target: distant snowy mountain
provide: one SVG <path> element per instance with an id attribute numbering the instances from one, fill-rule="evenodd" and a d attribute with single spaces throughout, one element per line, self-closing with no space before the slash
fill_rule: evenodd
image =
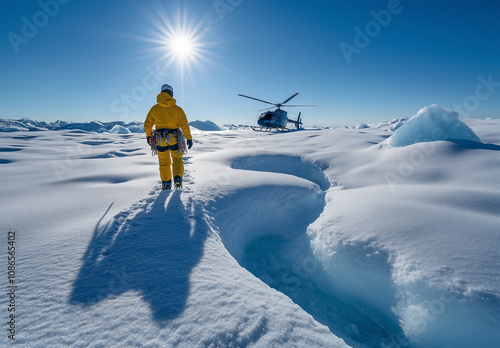
<path id="1" fill-rule="evenodd" d="M 103 133 L 105 132 L 119 134 L 140 133 L 144 133 L 143 123 L 134 121 L 132 122 L 114 121 L 110 122 L 93 121 L 89 122 L 69 122 L 59 120 L 55 122 L 50 122 L 36 121 L 25 118 L 16 120 L 14 119 L 0 119 L 0 132 L 29 131 L 65 130 L 81 130 L 85 131 Z M 218 125 L 211 121 L 201 121 L 197 120 L 189 123 L 190 126 L 204 131 L 220 131 L 221 129 Z"/>
<path id="2" fill-rule="evenodd" d="M 208 120 L 206 121 L 201 121 L 197 120 L 195 121 L 189 122 L 189 126 L 196 128 L 203 131 L 220 131 L 221 129 L 218 125 L 213 122 Z"/>
<path id="3" fill-rule="evenodd" d="M 53 122 L 35 121 L 27 118 L 17 119 L 0 119 L 0 132 L 31 131 L 64 130 L 80 130 L 89 132 L 122 134 L 137 133 L 144 133 L 143 123 L 135 121 L 131 122 L 115 121 L 106 122 L 102 121 L 80 122 L 57 121 Z M 190 126 L 203 131 L 240 130 L 250 130 L 250 126 L 241 124 L 224 124 L 220 127 L 215 123 L 209 120 L 203 121 L 198 120 L 189 122 Z M 384 129 L 392 131 L 396 130 L 406 122 L 408 118 L 397 118 L 390 121 L 385 121 L 374 123 L 359 123 L 358 125 L 349 127 L 345 126 L 344 128 L 353 128 L 357 129 L 372 128 Z M 310 125 L 304 128 L 311 129 L 331 129 L 338 127 L 324 126 L 312 126 Z"/>
<path id="4" fill-rule="evenodd" d="M 11 119 L 0 119 L 0 132 L 27 131 L 67 130 L 79 130 L 102 133 L 104 132 L 117 133 L 143 133 L 144 130 L 142 122 L 129 122 L 117 121 L 107 122 L 95 121 L 79 123 L 81 122 L 69 122 L 60 120 L 53 122 L 36 121 L 25 118 L 17 120 Z"/>

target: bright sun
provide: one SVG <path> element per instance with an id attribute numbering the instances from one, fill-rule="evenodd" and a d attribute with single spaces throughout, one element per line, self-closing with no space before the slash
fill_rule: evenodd
<path id="1" fill-rule="evenodd" d="M 195 73 L 201 73 L 209 65 L 213 64 L 211 59 L 208 57 L 209 53 L 207 48 L 210 44 L 205 41 L 207 32 L 205 21 L 199 20 L 195 23 L 189 20 L 188 13 L 185 8 L 175 9 L 175 8 L 167 13 L 160 9 L 148 20 L 153 26 L 153 32 L 146 38 L 157 45 L 151 51 L 160 53 L 158 60 L 158 65 L 163 65 L 162 72 L 169 71 L 169 81 L 180 81 L 180 85 L 183 86 L 185 80 L 191 80 Z"/>
<path id="2" fill-rule="evenodd" d="M 176 55 L 180 58 L 189 58 L 193 53 L 193 44 L 191 40 L 187 37 L 183 36 L 179 36 L 172 38 L 171 45 L 170 43 L 171 48 L 175 54 Z"/>

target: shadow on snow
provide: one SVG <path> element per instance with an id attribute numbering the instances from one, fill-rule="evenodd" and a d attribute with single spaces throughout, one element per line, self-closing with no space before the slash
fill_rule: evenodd
<path id="1" fill-rule="evenodd" d="M 495 144 L 484 143 L 480 143 L 468 140 L 449 140 L 456 145 L 456 149 L 458 150 L 467 149 L 480 149 L 485 150 L 500 151 L 500 146 Z"/>
<path id="2" fill-rule="evenodd" d="M 181 200 L 181 191 L 167 192 L 163 191 L 155 199 L 145 203 L 133 205 L 130 209 L 121 212 L 105 225 L 101 224 L 106 212 L 97 224 L 91 240 L 83 257 L 83 263 L 74 283 L 69 302 L 76 305 L 91 306 L 109 297 L 117 296 L 130 291 L 137 292 L 150 306 L 153 318 L 158 324 L 164 324 L 180 315 L 184 310 L 190 290 L 189 276 L 192 270 L 199 262 L 203 253 L 203 245 L 208 233 L 208 227 L 195 205 L 191 201 L 185 207 Z"/>

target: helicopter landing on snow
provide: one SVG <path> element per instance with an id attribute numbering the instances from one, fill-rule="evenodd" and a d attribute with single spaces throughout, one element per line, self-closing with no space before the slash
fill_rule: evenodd
<path id="1" fill-rule="evenodd" d="M 281 103 L 273 103 L 252 97 L 240 94 L 237 95 L 244 97 L 255 100 L 268 104 L 270 104 L 278 108 L 271 112 L 272 107 L 261 110 L 259 111 L 267 111 L 260 115 L 257 122 L 260 127 L 252 126 L 250 127 L 255 131 L 263 131 L 268 132 L 274 130 L 284 132 L 292 130 L 287 128 L 287 124 L 291 123 L 295 125 L 296 129 L 299 129 L 301 124 L 301 113 L 300 111 L 297 120 L 292 120 L 287 117 L 287 112 L 280 109 L 283 107 L 304 107 L 317 106 L 315 105 L 284 105 L 300 93 L 295 93 L 285 101 Z"/>

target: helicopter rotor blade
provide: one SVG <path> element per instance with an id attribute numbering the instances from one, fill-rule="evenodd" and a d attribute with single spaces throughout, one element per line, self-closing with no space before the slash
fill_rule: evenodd
<path id="1" fill-rule="evenodd" d="M 258 110 L 258 112 L 263 111 L 270 110 L 274 108 L 275 107 L 269 107 L 264 109 Z"/>
<path id="2" fill-rule="evenodd" d="M 240 96 L 255 100 L 265 103 L 270 104 L 276 106 L 277 104 L 266 101 L 252 97 L 240 94 L 237 95 Z"/>
<path id="3" fill-rule="evenodd" d="M 286 100 L 279 105 L 281 105 L 285 104 L 292 99 L 298 95 L 300 93 L 296 93 L 294 94 Z"/>
<path id="4" fill-rule="evenodd" d="M 319 105 L 282 105 L 282 107 L 316 107 Z"/>

